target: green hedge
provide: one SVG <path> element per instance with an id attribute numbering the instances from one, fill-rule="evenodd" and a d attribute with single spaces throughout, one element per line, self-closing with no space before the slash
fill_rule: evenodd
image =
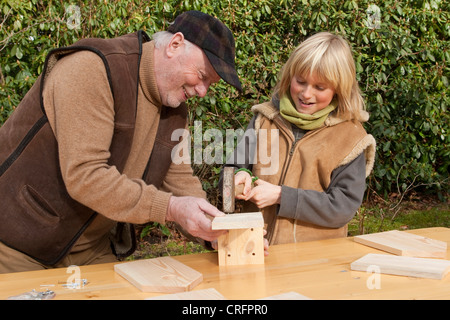
<path id="1" fill-rule="evenodd" d="M 424 1 L 343 1 L 306 0 L 300 1 L 278 0 L 230 0 L 104 1 L 2 1 L 0 7 L 0 125 L 5 121 L 41 72 L 46 54 L 53 48 L 68 45 L 83 37 L 113 37 L 142 29 L 150 33 L 165 29 L 175 16 L 186 10 L 200 10 L 219 17 L 234 33 L 237 46 L 237 67 L 245 92 L 239 95 L 235 89 L 221 82 L 213 87 L 207 97 L 190 103 L 192 120 L 202 120 L 202 129 L 219 128 L 224 132 L 228 128 L 245 128 L 251 116 L 250 107 L 255 103 L 268 100 L 280 69 L 294 47 L 307 36 L 319 31 L 332 31 L 345 36 L 353 46 L 359 80 L 371 117 L 366 129 L 375 136 L 378 146 L 375 170 L 368 182 L 370 190 L 384 196 L 392 192 L 405 193 L 413 188 L 446 196 L 448 191 L 449 149 L 449 116 L 447 110 L 449 103 L 449 71 L 450 51 L 449 2 L 444 0 Z M 196 165 L 195 170 L 202 180 L 207 191 L 214 194 L 220 165 Z"/>

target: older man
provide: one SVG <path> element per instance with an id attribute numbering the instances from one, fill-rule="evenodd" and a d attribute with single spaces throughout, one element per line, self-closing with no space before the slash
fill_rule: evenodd
<path id="1" fill-rule="evenodd" d="M 241 86 L 235 70 L 234 57 L 234 39 L 229 29 L 217 19 L 198 11 L 189 11 L 179 15 L 166 31 L 155 34 L 152 42 L 143 31 L 113 39 L 83 39 L 69 47 L 54 50 L 48 56 L 42 74 L 9 119 L 0 129 L 0 218 L 0 272 L 10 272 L 109 262 L 130 254 L 134 249 L 133 224 L 174 221 L 192 235 L 211 242 L 223 232 L 212 230 L 209 217 L 224 214 L 207 202 L 199 180 L 193 176 L 191 166 L 184 164 L 175 165 L 170 158 L 172 148 L 180 142 L 170 140 L 173 130 L 187 127 L 187 108 L 184 102 L 194 96 L 204 97 L 210 85 L 222 79 L 240 90 Z"/>

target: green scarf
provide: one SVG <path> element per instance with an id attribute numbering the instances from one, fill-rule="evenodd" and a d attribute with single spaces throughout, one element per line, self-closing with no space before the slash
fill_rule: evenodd
<path id="1" fill-rule="evenodd" d="M 336 108 L 336 103 L 334 99 L 328 106 L 321 110 L 311 115 L 298 112 L 290 97 L 290 93 L 282 97 L 280 101 L 280 113 L 286 120 L 295 125 L 301 129 L 306 130 L 311 130 L 316 129 L 321 127 L 330 113 Z"/>

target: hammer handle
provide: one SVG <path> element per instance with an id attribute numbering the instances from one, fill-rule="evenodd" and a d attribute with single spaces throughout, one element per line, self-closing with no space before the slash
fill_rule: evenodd
<path id="1" fill-rule="evenodd" d="M 237 196 L 243 193 L 244 188 L 244 184 L 238 184 L 240 185 L 236 185 L 235 188 L 235 196 Z"/>

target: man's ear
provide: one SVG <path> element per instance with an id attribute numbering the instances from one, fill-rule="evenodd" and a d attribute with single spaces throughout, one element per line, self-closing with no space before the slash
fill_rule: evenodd
<path id="1" fill-rule="evenodd" d="M 166 48 L 166 53 L 169 58 L 173 57 L 184 45 L 184 35 L 180 32 L 176 32 L 172 37 L 167 47 Z"/>

